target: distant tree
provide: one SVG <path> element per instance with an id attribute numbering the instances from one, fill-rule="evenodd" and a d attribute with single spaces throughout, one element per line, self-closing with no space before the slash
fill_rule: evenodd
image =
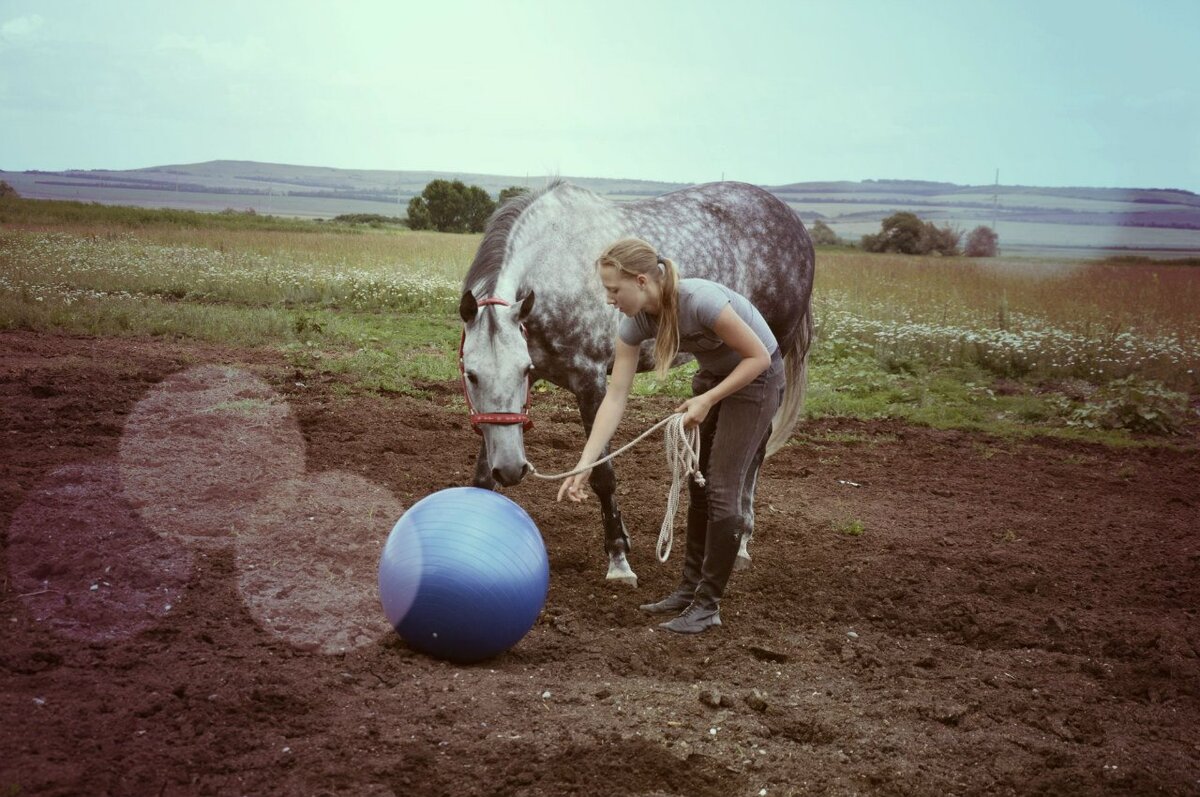
<path id="1" fill-rule="evenodd" d="M 936 254 L 946 256 L 957 256 L 960 252 L 959 246 L 962 235 L 961 231 L 953 228 L 948 225 L 937 227 L 931 222 L 924 222 L 918 248 L 920 254 Z"/>
<path id="2" fill-rule="evenodd" d="M 19 196 L 18 191 L 5 181 L 0 180 L 0 198 L 18 198 Z"/>
<path id="3" fill-rule="evenodd" d="M 483 232 L 488 219 L 496 209 L 497 205 L 491 198 L 487 191 L 477 185 L 472 185 L 466 188 L 464 212 L 464 220 L 468 232 Z"/>
<path id="4" fill-rule="evenodd" d="M 938 227 L 931 222 L 924 222 L 912 212 L 896 212 L 882 221 L 880 233 L 864 235 L 861 240 L 864 251 L 922 255 L 934 253 L 949 256 L 958 255 L 962 232 L 948 226 Z"/>
<path id="5" fill-rule="evenodd" d="M 420 196 L 412 198 L 408 207 L 409 226 L 413 229 L 435 229 L 442 232 L 482 232 L 487 220 L 495 209 L 496 205 L 487 192 L 479 186 L 467 186 L 460 180 L 449 181 L 440 179 L 429 182 Z"/>
<path id="6" fill-rule="evenodd" d="M 998 235 L 990 226 L 980 225 L 973 229 L 968 235 L 965 250 L 966 257 L 995 257 L 998 253 Z"/>
<path id="7" fill-rule="evenodd" d="M 427 203 L 422 196 L 416 196 L 411 199 L 407 207 L 407 224 L 410 229 L 415 230 L 423 230 L 431 228 L 432 224 Z"/>
<path id="8" fill-rule="evenodd" d="M 836 245 L 841 243 L 841 239 L 837 235 L 823 220 L 817 219 L 809 229 L 811 239 L 814 244 L 819 245 Z"/>
<path id="9" fill-rule="evenodd" d="M 502 205 L 511 198 L 529 193 L 529 189 L 519 186 L 511 186 L 501 190 L 498 197 L 497 204 Z"/>
<path id="10" fill-rule="evenodd" d="M 918 254 L 924 225 L 916 215 L 910 212 L 897 212 L 881 221 L 880 233 L 864 235 L 862 239 L 862 247 L 866 252 L 889 252 L 907 254 Z"/>
<path id="11" fill-rule="evenodd" d="M 466 232 L 467 228 L 464 216 L 466 200 L 466 186 L 460 180 L 450 181 L 438 179 L 428 183 L 422 194 L 428 207 L 432 228 L 442 232 Z"/>

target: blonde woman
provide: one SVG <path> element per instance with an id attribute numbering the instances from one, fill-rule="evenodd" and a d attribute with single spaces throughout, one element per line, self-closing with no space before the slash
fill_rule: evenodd
<path id="1" fill-rule="evenodd" d="M 679 352 L 694 354 L 700 367 L 693 380 L 693 396 L 678 407 L 686 427 L 700 425 L 701 447 L 700 467 L 707 483 L 702 487 L 690 480 L 685 561 L 680 586 L 663 600 L 640 607 L 650 614 L 679 614 L 661 627 L 680 633 L 698 633 L 720 624 L 719 604 L 731 574 L 745 525 L 744 513 L 761 463 L 772 420 L 782 398 L 785 381 L 783 366 L 776 340 L 761 314 L 745 297 L 717 283 L 701 279 L 680 279 L 675 265 L 642 239 L 630 238 L 611 244 L 595 262 L 609 303 L 623 314 L 618 330 L 611 379 L 577 466 L 587 467 L 601 457 L 622 417 L 638 362 L 640 343 L 653 337 L 657 373 L 665 376 Z M 586 498 L 585 484 L 590 470 L 564 480 L 557 495 L 578 502 Z"/>

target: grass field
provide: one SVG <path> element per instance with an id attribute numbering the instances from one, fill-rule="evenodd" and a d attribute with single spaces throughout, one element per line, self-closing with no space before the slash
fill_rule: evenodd
<path id="1" fill-rule="evenodd" d="M 1097 263 L 1009 258 L 981 261 L 862 254 L 854 250 L 819 250 L 815 308 L 819 336 L 813 353 L 808 411 L 813 416 L 896 417 L 922 423 L 1014 433 L 1090 434 L 1125 440 L 1130 432 L 1171 432 L 1196 418 L 1186 396 L 1200 392 L 1199 267 L 1155 262 Z M 362 229 L 241 214 L 209 214 L 6 200 L 0 208 L 0 328 L 59 330 L 105 336 L 157 335 L 280 349 L 303 371 L 343 375 L 349 390 L 420 392 L 422 382 L 456 378 L 457 304 L 461 281 L 479 240 L 479 236 Z M 685 369 L 663 384 L 639 377 L 638 392 L 683 394 L 689 381 Z"/>

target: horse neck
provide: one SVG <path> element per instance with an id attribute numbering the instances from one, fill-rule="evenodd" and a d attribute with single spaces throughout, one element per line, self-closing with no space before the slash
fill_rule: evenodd
<path id="1" fill-rule="evenodd" d="M 619 209 L 611 202 L 589 191 L 563 184 L 541 198 L 524 212 L 509 236 L 503 264 L 496 277 L 494 288 L 501 297 L 510 300 L 532 289 L 536 292 L 542 305 L 541 297 L 550 300 L 558 296 L 569 297 L 576 301 L 593 289 L 595 259 L 607 245 L 624 233 Z"/>

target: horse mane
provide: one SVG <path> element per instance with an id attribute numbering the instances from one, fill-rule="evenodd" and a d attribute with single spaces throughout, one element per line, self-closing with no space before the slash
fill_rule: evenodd
<path id="1" fill-rule="evenodd" d="M 509 199 L 493 212 L 486 225 L 483 239 L 464 279 L 464 289 L 479 292 L 485 297 L 494 290 L 504 263 L 510 236 L 520 217 L 538 198 L 566 183 L 560 179 L 555 179 L 539 190 L 521 194 Z M 482 298 L 478 293 L 476 298 Z"/>

